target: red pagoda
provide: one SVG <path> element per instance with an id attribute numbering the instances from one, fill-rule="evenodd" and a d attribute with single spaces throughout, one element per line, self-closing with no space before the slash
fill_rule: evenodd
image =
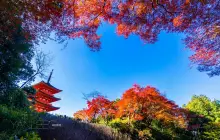
<path id="1" fill-rule="evenodd" d="M 36 111 L 39 112 L 47 112 L 54 111 L 58 109 L 59 109 L 59 107 L 55 107 L 50 103 L 57 101 L 61 99 L 59 98 L 54 97 L 54 95 L 62 91 L 62 90 L 56 88 L 49 83 L 50 81 L 53 70 L 52 71 L 48 79 L 47 83 L 43 81 L 40 82 L 34 85 L 33 84 L 33 88 L 36 90 L 36 94 L 31 98 L 34 98 L 35 100 L 35 104 L 33 105 Z"/>

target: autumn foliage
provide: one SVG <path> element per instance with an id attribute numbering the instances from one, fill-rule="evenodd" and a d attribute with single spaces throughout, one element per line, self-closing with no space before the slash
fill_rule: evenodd
<path id="1" fill-rule="evenodd" d="M 146 43 L 153 43 L 157 41 L 158 35 L 161 31 L 184 33 L 186 35 L 185 42 L 187 47 L 196 53 L 190 57 L 192 62 L 199 65 L 199 71 L 208 71 L 210 76 L 219 75 L 220 57 L 219 37 L 220 33 L 219 19 L 220 17 L 219 12 L 220 8 L 218 0 L 33 0 L 19 0 L 21 1 L 10 0 L 6 1 L 0 1 L 0 7 L 1 11 L 0 16 L 0 39 L 0 44 L 4 44 L 6 41 L 11 40 L 11 36 L 16 29 L 18 24 L 21 24 L 24 29 L 24 33 L 27 38 L 36 42 L 43 41 L 48 38 L 51 32 L 55 33 L 55 39 L 61 42 L 68 38 L 84 38 L 86 44 L 94 51 L 99 50 L 101 45 L 100 40 L 100 35 L 97 34 L 97 30 L 102 22 L 106 22 L 117 25 L 116 31 L 118 35 L 122 35 L 127 37 L 131 34 L 137 35 Z"/>
<path id="2" fill-rule="evenodd" d="M 58 25 L 60 21 L 61 23 L 62 12 L 63 12 L 61 3 L 64 1 L 60 0 L 55 0 L 57 1 L 51 0 L 18 0 L 20 1 L 14 0 L 9 0 L 5 1 L 1 1 L 0 4 L 0 10 L 1 8 L 0 17 L 0 44 L 3 45 L 9 41 L 13 42 L 13 35 L 21 25 L 23 29 L 23 34 L 26 38 L 28 41 L 32 41 L 38 44 L 40 40 L 44 42 L 49 36 L 50 32 L 55 31 L 55 33 L 58 28 Z"/>
<path id="3" fill-rule="evenodd" d="M 139 87 L 141 86 L 136 85 L 135 86 L 126 91 L 123 95 L 121 100 L 118 103 L 118 116 L 122 117 L 124 116 L 129 118 L 129 120 L 144 120 L 149 123 L 154 119 L 162 120 L 165 122 L 170 122 L 175 121 L 182 125 L 184 125 L 184 120 L 181 111 L 177 105 L 173 102 L 167 99 L 167 98 L 160 94 L 160 93 L 156 88 L 148 86 L 144 88 Z"/>
<path id="4" fill-rule="evenodd" d="M 93 119 L 97 119 L 98 117 L 102 117 L 106 121 L 108 120 L 106 119 L 127 118 L 129 124 L 133 121 L 143 121 L 150 124 L 152 120 L 156 119 L 165 122 L 163 123 L 168 123 L 172 122 L 177 124 L 181 127 L 185 128 L 184 112 L 173 102 L 169 100 L 159 92 L 156 88 L 148 86 L 143 88 L 135 84 L 133 87 L 124 92 L 121 99 L 117 101 L 110 101 L 101 95 L 94 98 L 90 101 L 87 101 L 87 109 L 81 110 L 75 113 L 74 117 L 78 119 L 90 121 Z"/>
<path id="5" fill-rule="evenodd" d="M 88 108 L 87 111 L 87 115 L 89 116 L 89 120 L 90 119 L 97 117 L 97 115 L 100 115 L 105 118 L 108 114 L 108 110 L 110 109 L 111 102 L 107 99 L 102 96 L 98 96 L 98 97 L 91 100 L 92 101 L 87 101 Z"/>
<path id="6" fill-rule="evenodd" d="M 163 95 L 155 88 L 150 86 L 142 87 L 138 85 L 134 85 L 133 87 L 125 91 L 120 99 L 113 101 L 108 100 L 108 99 L 101 95 L 96 96 L 89 100 L 87 100 L 87 109 L 77 111 L 73 116 L 76 119 L 94 123 L 103 123 L 119 130 L 120 132 L 128 134 L 135 139 L 144 137 L 142 138 L 152 137 L 152 134 L 156 135 L 163 135 L 163 129 L 167 129 L 170 133 L 166 136 L 175 138 L 177 134 L 176 130 L 179 129 L 177 133 L 183 132 L 187 132 L 189 118 L 188 115 L 188 111 L 184 109 L 179 107 L 172 101 L 168 99 Z M 162 132 L 153 132 L 155 131 L 159 131 L 160 128 Z M 155 128 L 156 125 L 159 128 Z M 164 138 L 165 136 L 159 136 Z"/>
<path id="7" fill-rule="evenodd" d="M 74 113 L 74 118 L 85 121 L 95 123 L 101 123 L 114 128 L 124 134 L 128 134 L 132 139 L 181 139 L 204 138 L 204 140 L 209 139 L 219 138 L 219 123 L 220 101 L 216 100 L 211 101 L 209 98 L 203 95 L 198 96 L 194 95 L 187 105 L 180 107 L 172 101 L 168 99 L 157 89 L 151 86 L 142 87 L 138 85 L 134 85 L 134 86 L 124 92 L 121 98 L 111 101 L 101 95 L 95 96 L 91 99 L 87 101 L 87 108 L 83 110 L 80 110 Z"/>
<path id="8" fill-rule="evenodd" d="M 81 110 L 77 111 L 76 114 L 75 112 L 73 117 L 80 120 L 87 120 L 88 119 L 86 110 Z"/>

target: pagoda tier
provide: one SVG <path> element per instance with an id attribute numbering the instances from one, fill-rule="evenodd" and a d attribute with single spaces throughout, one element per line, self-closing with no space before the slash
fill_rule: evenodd
<path id="1" fill-rule="evenodd" d="M 59 109 L 59 107 L 55 107 L 50 104 L 46 104 L 40 101 L 36 100 L 36 103 L 34 105 L 35 110 L 38 112 L 46 112 L 55 111 L 55 110 Z"/>
<path id="2" fill-rule="evenodd" d="M 37 90 L 39 90 L 44 91 L 42 92 L 52 95 L 60 92 L 63 91 L 54 87 L 49 83 L 44 83 L 46 82 L 42 81 L 32 86 Z"/>
<path id="3" fill-rule="evenodd" d="M 38 83 L 34 85 L 33 84 L 33 88 L 36 90 L 36 94 L 32 97 L 29 97 L 33 99 L 34 97 L 35 102 L 34 107 L 37 112 L 46 112 L 53 111 L 59 109 L 59 107 L 55 107 L 50 103 L 60 100 L 60 98 L 53 97 L 55 96 L 53 95 L 60 92 L 63 91 L 52 86 L 49 82 L 48 80 L 48 83 L 47 83 L 43 81 L 42 81 Z"/>
<path id="4" fill-rule="evenodd" d="M 38 90 L 35 96 L 35 100 L 36 99 L 40 101 L 45 103 L 49 103 L 54 102 L 60 100 L 60 98 L 57 98 L 49 94 L 43 92 L 39 90 L 39 92 Z"/>

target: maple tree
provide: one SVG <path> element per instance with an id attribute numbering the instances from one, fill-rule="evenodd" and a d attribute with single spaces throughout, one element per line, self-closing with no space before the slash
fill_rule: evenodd
<path id="1" fill-rule="evenodd" d="M 104 97 L 103 96 L 99 96 L 95 98 L 94 97 L 91 101 L 87 101 L 88 109 L 86 111 L 88 116 L 90 120 L 94 119 L 98 117 L 98 115 L 102 116 L 105 120 L 106 118 L 107 117 L 110 112 L 111 114 L 110 106 L 111 108 L 111 101 L 110 101 Z"/>
<path id="2" fill-rule="evenodd" d="M 57 24 L 59 18 L 61 13 L 61 8 L 55 8 L 59 5 L 54 3 L 57 2 L 52 0 L 42 0 L 44 1 L 38 0 L 34 1 L 30 0 L 18 0 L 20 1 L 12 0 L 9 0 L 5 1 L 1 1 L 0 4 L 0 10 L 1 8 L 0 17 L 0 30 L 1 28 L 0 37 L 0 44 L 4 45 L 3 44 L 8 41 L 12 41 L 12 37 L 14 33 L 21 24 L 24 32 L 25 33 L 23 33 L 26 38 L 26 39 L 37 42 L 37 40 L 39 40 L 43 41 L 44 39 L 52 30 L 51 26 Z M 58 0 L 57 1 L 58 2 L 62 2 Z"/>
<path id="3" fill-rule="evenodd" d="M 155 88 L 150 86 L 142 87 L 138 85 L 134 85 L 133 87 L 125 91 L 120 99 L 117 99 L 113 101 L 109 100 L 103 96 L 98 92 L 93 93 L 88 96 L 85 96 L 87 100 L 87 108 L 83 110 L 78 111 L 74 114 L 74 118 L 82 120 L 86 120 L 90 122 L 97 123 L 103 123 L 103 119 L 106 126 L 107 125 L 118 130 L 123 133 L 134 136 L 134 139 L 143 138 L 152 138 L 160 139 L 165 137 L 170 138 L 186 138 L 190 137 L 190 134 L 187 136 L 184 134 L 189 133 L 187 129 L 189 120 L 187 116 L 189 115 L 188 111 L 184 109 L 179 107 L 172 101 L 168 99 L 163 95 Z M 91 98 L 87 97 L 93 97 Z"/>
<path id="4" fill-rule="evenodd" d="M 87 107 L 86 109 L 77 111 L 73 116 L 78 119 L 83 120 L 87 120 L 91 121 L 98 118 L 99 116 L 103 118 L 106 121 L 108 121 L 109 118 L 114 118 L 116 113 L 117 108 L 115 102 L 112 102 L 103 96 L 98 93 L 94 92 L 96 93 L 92 92 L 94 93 L 89 94 L 87 98 Z M 89 99 L 89 98 L 92 94 L 92 99 Z M 97 93 L 97 97 L 96 95 Z"/>
<path id="5" fill-rule="evenodd" d="M 18 24 L 22 24 L 22 26 L 26 32 L 27 38 L 34 40 L 43 40 L 47 38 L 50 32 L 55 32 L 57 40 L 62 41 L 66 38 L 75 38 L 80 37 L 84 38 L 85 42 L 91 49 L 95 51 L 100 49 L 100 37 L 97 33 L 98 28 L 102 22 L 106 22 L 117 25 L 117 34 L 127 37 L 131 34 L 138 35 L 146 43 L 153 43 L 157 41 L 158 34 L 162 31 L 186 33 L 185 43 L 187 48 L 189 48 L 196 53 L 190 58 L 192 62 L 199 65 L 199 71 L 208 71 L 210 76 L 219 75 L 220 57 L 219 36 L 220 32 L 219 19 L 220 18 L 219 11 L 220 7 L 219 0 L 154 0 L 42 0 L 44 1 L 38 0 L 34 1 L 30 0 L 22 0 L 18 1 L 12 0 L 0 2 L 0 8 L 2 11 L 0 17 L 1 24 L 0 26 L 1 32 L 0 34 L 1 38 L 0 43 L 4 43 L 5 38 L 7 41 L 13 33 L 14 29 Z"/>
<path id="6" fill-rule="evenodd" d="M 87 114 L 85 109 L 81 110 L 80 110 L 76 112 L 73 114 L 74 118 L 81 120 L 87 120 L 88 119 Z"/>
<path id="7" fill-rule="evenodd" d="M 111 119 L 118 118 L 128 118 L 129 122 L 127 123 L 131 123 L 133 121 L 144 121 L 149 124 L 150 124 L 152 120 L 157 119 L 166 122 L 174 122 L 181 126 L 181 127 L 185 127 L 185 122 L 184 113 L 186 113 L 173 102 L 169 100 L 160 93 L 156 88 L 150 86 L 142 87 L 138 86 L 140 85 L 134 85 L 134 86 L 126 91 L 125 92 L 122 96 L 122 98 L 117 100 L 118 101 L 111 101 L 107 99 L 103 96 L 99 95 L 97 97 L 90 99 L 92 100 L 87 100 L 87 109 L 78 111 L 73 115 L 77 118 L 83 118 L 78 116 L 84 114 L 84 116 L 88 116 L 89 121 L 90 120 L 95 119 L 99 116 L 106 120 L 107 117 L 110 117 Z"/>
<path id="8" fill-rule="evenodd" d="M 163 120 L 165 122 L 172 122 L 176 121 L 180 126 L 185 127 L 184 125 L 185 121 L 184 118 L 183 113 L 175 103 L 169 100 L 162 95 L 160 93 L 156 88 L 148 86 L 143 88 L 137 85 L 135 85 L 135 86 L 126 91 L 123 95 L 121 100 L 118 103 L 118 115 L 123 117 L 124 116 L 129 118 L 129 120 L 142 120 L 149 124 L 150 124 L 153 119 Z"/>

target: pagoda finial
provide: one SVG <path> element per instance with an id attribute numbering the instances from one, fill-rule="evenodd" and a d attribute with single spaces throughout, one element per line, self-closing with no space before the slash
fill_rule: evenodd
<path id="1" fill-rule="evenodd" d="M 49 76 L 47 83 L 49 83 L 51 79 L 53 72 L 53 68 Z"/>

